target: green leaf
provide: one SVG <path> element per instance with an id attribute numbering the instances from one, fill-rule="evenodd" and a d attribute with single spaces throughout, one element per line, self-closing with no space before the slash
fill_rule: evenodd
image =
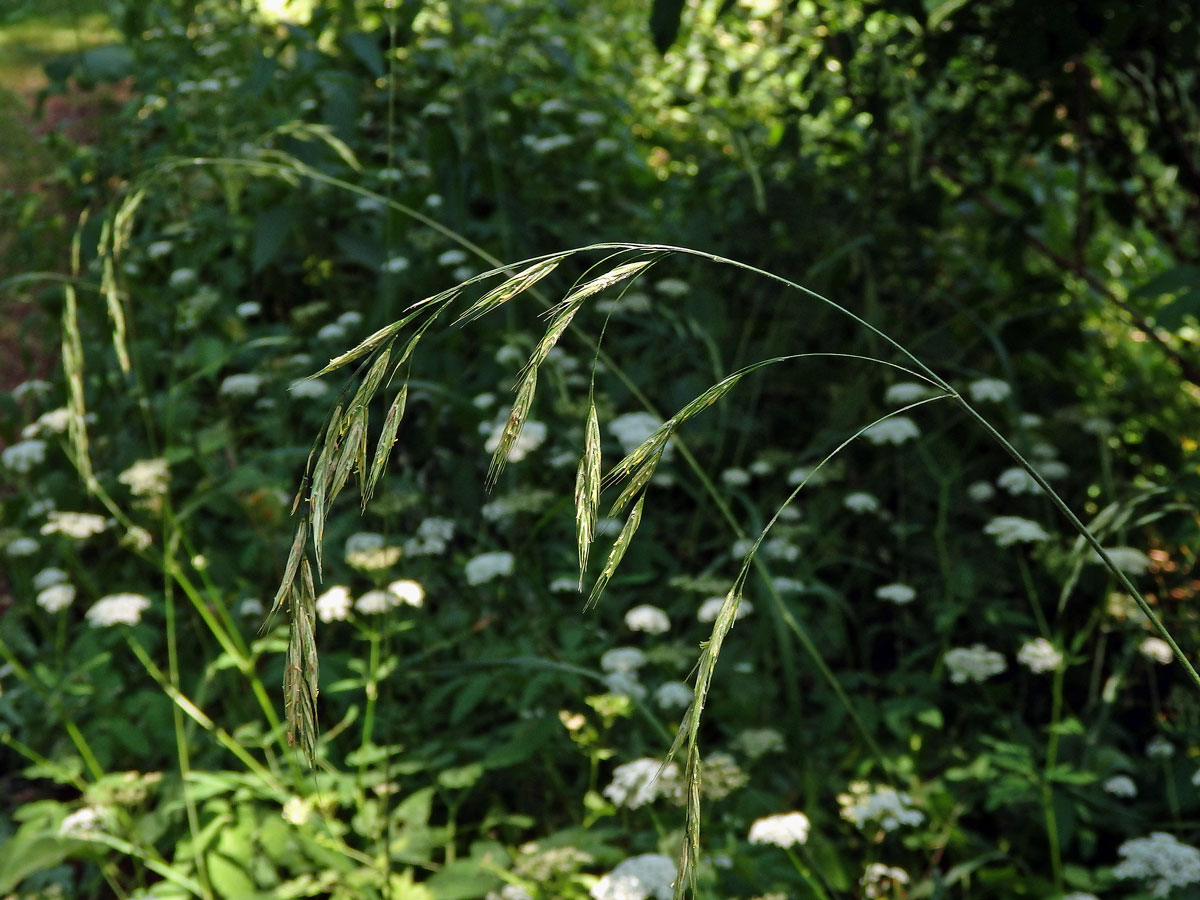
<path id="1" fill-rule="evenodd" d="M 652 39 L 657 50 L 664 54 L 674 42 L 677 37 L 686 0 L 654 0 L 649 22 Z"/>

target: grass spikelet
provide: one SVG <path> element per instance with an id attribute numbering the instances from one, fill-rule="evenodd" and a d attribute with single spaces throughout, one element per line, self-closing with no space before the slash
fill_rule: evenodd
<path id="1" fill-rule="evenodd" d="M 653 264 L 656 260 L 648 259 L 619 265 L 604 274 L 581 285 L 570 292 L 566 298 L 554 307 L 547 311 L 547 315 L 558 315 L 561 310 L 594 295 L 615 284 L 634 276 Z"/>
<path id="2" fill-rule="evenodd" d="M 286 723 L 286 738 L 289 746 L 299 746 L 310 766 L 314 763 L 315 740 L 317 732 L 316 700 L 319 693 L 319 664 L 315 640 L 315 592 L 311 568 L 305 559 L 301 566 L 300 579 L 291 589 L 289 605 L 292 625 L 286 657 L 284 679 Z"/>
<path id="3" fill-rule="evenodd" d="M 353 470 L 358 467 L 360 471 L 364 464 L 368 421 L 366 407 L 361 407 L 350 415 L 351 423 L 345 441 L 341 444 L 340 454 L 329 481 L 327 505 L 331 506 L 341 491 Z"/>
<path id="4" fill-rule="evenodd" d="M 348 412 L 352 415 L 360 409 L 365 410 L 376 390 L 382 382 L 385 375 L 390 357 L 390 346 L 386 346 L 380 352 L 364 377 L 348 408 Z"/>
<path id="5" fill-rule="evenodd" d="M 594 402 L 590 402 L 585 430 L 585 445 L 577 473 L 575 495 L 576 517 L 580 579 L 580 589 L 586 571 L 591 545 L 594 540 L 601 479 L 601 443 L 597 412 Z"/>
<path id="6" fill-rule="evenodd" d="M 372 464 L 361 491 L 361 505 L 364 512 L 374 492 L 377 482 L 385 467 L 396 438 L 397 431 L 405 411 L 408 387 L 407 382 L 401 388 L 394 399 L 386 415 L 376 447 Z"/>
<path id="7" fill-rule="evenodd" d="M 644 493 L 638 500 L 631 511 L 621 531 L 613 543 L 603 570 L 599 576 L 585 604 L 585 610 L 594 607 L 625 554 L 640 523 L 645 497 Z"/>
<path id="8" fill-rule="evenodd" d="M 310 377 L 315 378 L 334 371 L 357 359 L 368 354 L 393 337 L 406 325 L 408 320 L 404 319 L 393 323 L 380 329 L 366 338 L 355 347 L 331 359 L 328 364 Z"/>
<path id="9" fill-rule="evenodd" d="M 322 573 L 322 551 L 324 527 L 329 503 L 328 490 L 335 454 L 339 446 L 343 412 L 343 407 L 338 405 L 331 416 L 325 432 L 324 442 L 314 471 L 310 496 L 311 515 L 314 545 L 314 555 L 318 576 Z"/>
<path id="10" fill-rule="evenodd" d="M 294 585 L 301 561 L 305 556 L 304 552 L 307 536 L 307 520 L 302 518 L 297 528 L 281 582 L 270 608 L 269 614 L 273 614 L 284 604 L 289 592 Z M 264 630 L 267 625 L 264 621 Z"/>
<path id="11" fill-rule="evenodd" d="M 458 317 L 453 324 L 458 325 L 470 323 L 507 302 L 536 284 L 556 269 L 565 255 L 559 255 L 535 263 L 488 292 Z"/>
<path id="12" fill-rule="evenodd" d="M 527 370 L 518 389 L 515 401 L 497 447 L 492 456 L 486 481 L 487 489 L 492 490 L 507 461 L 508 454 L 517 439 L 526 420 L 535 394 L 538 369 L 534 367 Z"/>
<path id="13" fill-rule="evenodd" d="M 660 462 L 666 445 L 665 440 L 657 446 L 650 456 L 633 475 L 621 493 L 612 505 L 609 512 L 610 516 L 619 515 L 632 499 L 636 495 L 643 489 L 653 476 Z"/>

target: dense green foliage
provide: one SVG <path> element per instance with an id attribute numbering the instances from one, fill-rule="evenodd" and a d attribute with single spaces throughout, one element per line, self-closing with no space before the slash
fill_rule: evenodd
<path id="1" fill-rule="evenodd" d="M 59 202 L 10 191 L 11 260 L 69 259 L 66 271 L 9 278 L 0 292 L 61 322 L 62 371 L 0 397 L 0 559 L 0 895 L 26 897 L 626 898 L 671 895 L 655 853 L 676 861 L 684 841 L 686 750 L 652 782 L 682 723 L 701 646 L 722 648 L 697 732 L 702 823 L 694 889 L 703 898 L 1198 896 L 1200 694 L 1122 582 L 1067 523 L 1049 496 L 955 398 L 980 411 L 1080 517 L 1191 659 L 1197 625 L 1200 172 L 1196 15 L 1189 4 L 978 2 L 462 2 L 330 3 L 299 24 L 226 3 L 111 3 L 123 43 L 61 58 L 48 68 L 54 87 L 131 79 L 133 95 L 95 145 L 73 148 L 55 183 L 87 216 L 52 239 Z M 575 502 L 682 408 L 688 410 L 634 500 L 640 523 L 604 514 L 623 489 L 608 477 L 581 594 Z M 307 378 L 428 297 L 420 316 L 344 368 Z M 454 320 L 541 255 L 563 253 L 485 315 Z M 617 240 L 698 248 L 701 254 L 610 247 L 565 254 L 572 247 Z M 699 404 L 687 405 L 739 369 L 783 356 Z M 357 482 L 375 493 L 366 505 L 329 487 Z M 842 304 L 843 309 L 746 267 L 783 276 Z M 488 494 L 489 453 L 509 460 Z M 598 575 L 608 586 L 592 611 L 582 607 Z M 742 561 L 768 526 L 740 592 Z M 631 262 L 609 286 L 579 289 Z"/>

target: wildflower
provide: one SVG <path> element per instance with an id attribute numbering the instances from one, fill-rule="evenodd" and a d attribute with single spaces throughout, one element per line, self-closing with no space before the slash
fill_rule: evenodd
<path id="1" fill-rule="evenodd" d="M 768 558 L 793 562 L 799 558 L 800 552 L 798 547 L 782 538 L 774 538 L 767 541 L 761 545 L 763 551 Z"/>
<path id="2" fill-rule="evenodd" d="M 87 806 L 76 810 L 68 814 L 60 824 L 58 832 L 59 836 L 85 839 L 90 835 L 100 832 L 107 818 L 108 812 L 104 807 L 96 806 Z"/>
<path id="3" fill-rule="evenodd" d="M 1050 481 L 1057 480 L 1065 477 L 1069 472 L 1069 467 L 1065 464 L 1058 460 L 1045 460 L 1040 462 L 1037 467 L 1039 472 L 1045 480 Z"/>
<path id="4" fill-rule="evenodd" d="M 387 587 L 387 591 L 398 599 L 400 603 L 417 608 L 422 608 L 425 596 L 424 588 L 419 582 L 409 579 L 401 579 L 391 582 Z"/>
<path id="5" fill-rule="evenodd" d="M 859 882 L 863 889 L 863 896 L 867 898 L 876 898 L 895 895 L 897 886 L 909 884 L 909 876 L 905 869 L 897 867 L 889 867 L 882 863 L 871 863 L 866 868 Z"/>
<path id="6" fill-rule="evenodd" d="M 677 278 L 663 278 L 655 284 L 655 288 L 660 292 L 671 298 L 679 298 L 688 295 L 691 290 L 690 285 L 684 280 Z"/>
<path id="7" fill-rule="evenodd" d="M 163 458 L 151 458 L 137 461 L 118 476 L 118 481 L 128 486 L 133 496 L 155 496 L 167 493 L 169 479 L 168 462 Z"/>
<path id="8" fill-rule="evenodd" d="M 454 535 L 455 527 L 453 520 L 439 517 L 430 517 L 423 520 L 418 526 L 414 537 L 405 542 L 404 548 L 406 553 L 411 556 L 426 555 L 437 555 L 445 552 Z"/>
<path id="9" fill-rule="evenodd" d="M 1031 670 L 1035 674 L 1057 670 L 1063 662 L 1063 655 L 1046 639 L 1041 636 L 1023 644 L 1018 652 L 1017 661 Z"/>
<path id="10" fill-rule="evenodd" d="M 701 771 L 702 794 L 710 799 L 717 800 L 728 796 L 748 784 L 749 776 L 740 767 L 732 755 L 722 752 L 714 752 L 703 760 Z"/>
<path id="11" fill-rule="evenodd" d="M 901 382 L 889 386 L 885 392 L 884 401 L 889 404 L 909 404 L 932 396 L 936 393 L 929 385 L 913 382 Z"/>
<path id="12" fill-rule="evenodd" d="M 399 181 L 403 177 L 401 172 L 398 168 L 390 167 L 379 170 L 376 174 L 377 178 L 381 181 Z"/>
<path id="13" fill-rule="evenodd" d="M 924 815 L 914 807 L 910 796 L 889 786 L 873 787 L 865 782 L 853 782 L 847 792 L 837 797 L 842 816 L 861 830 L 867 822 L 876 821 L 883 830 L 890 832 L 902 825 L 919 825 L 924 819 Z"/>
<path id="14" fill-rule="evenodd" d="M 649 438 L 663 424 L 662 420 L 647 412 L 635 412 L 624 414 L 613 419 L 609 424 L 609 429 L 616 438 L 621 447 L 624 454 L 628 455 Z"/>
<path id="15" fill-rule="evenodd" d="M 346 619 L 352 606 L 352 599 L 349 589 L 342 585 L 335 585 L 326 590 L 316 599 L 315 604 L 317 615 L 322 622 L 327 623 Z"/>
<path id="16" fill-rule="evenodd" d="M 389 258 L 381 267 L 384 272 L 395 274 L 406 271 L 410 266 L 410 261 L 405 257 L 399 256 Z"/>
<path id="17" fill-rule="evenodd" d="M 76 588 L 70 584 L 63 583 L 52 585 L 41 590 L 36 596 L 36 603 L 50 613 L 57 613 L 71 605 L 76 595 Z"/>
<path id="18" fill-rule="evenodd" d="M 1161 665 L 1169 665 L 1174 659 L 1174 654 L 1169 644 L 1165 641 L 1156 637 L 1147 637 L 1139 644 L 1138 651 L 1147 658 Z"/>
<path id="19" fill-rule="evenodd" d="M 568 106 L 564 101 L 558 98 L 550 98 L 539 105 L 539 113 L 543 115 L 550 115 L 555 113 L 568 111 Z"/>
<path id="20" fill-rule="evenodd" d="M 311 803 L 297 796 L 293 795 L 288 798 L 281 810 L 281 814 L 284 820 L 295 826 L 302 826 L 307 822 L 311 814 Z"/>
<path id="21" fill-rule="evenodd" d="M 645 686 L 638 680 L 637 673 L 633 671 L 614 671 L 606 674 L 603 679 L 608 693 L 623 695 L 639 701 L 644 700 L 647 694 Z"/>
<path id="22" fill-rule="evenodd" d="M 783 737 L 777 730 L 769 728 L 743 730 L 732 742 L 733 748 L 753 759 L 757 759 L 770 753 L 782 752 L 785 748 L 785 743 Z"/>
<path id="23" fill-rule="evenodd" d="M 666 613 L 659 608 L 648 604 L 642 604 L 631 609 L 625 614 L 624 621 L 628 628 L 633 631 L 641 631 L 650 634 L 661 634 L 670 630 L 670 622 Z"/>
<path id="24" fill-rule="evenodd" d="M 7 554 L 11 557 L 21 557 L 30 556 L 36 553 L 39 549 L 39 545 L 36 540 L 23 536 L 14 539 L 8 543 L 5 549 Z"/>
<path id="25" fill-rule="evenodd" d="M 857 513 L 873 513 L 878 511 L 880 507 L 880 502 L 874 495 L 867 492 L 854 492 L 847 495 L 843 500 L 843 506 L 850 511 Z"/>
<path id="26" fill-rule="evenodd" d="M 366 571 L 376 571 L 388 568 L 398 561 L 402 553 L 402 547 L 387 545 L 383 536 L 375 533 L 359 532 L 351 535 L 346 541 L 344 549 L 344 556 L 347 563 L 354 568 Z"/>
<path id="27" fill-rule="evenodd" d="M 146 253 L 150 259 L 158 259 L 163 257 L 169 255 L 173 247 L 172 242 L 165 240 L 161 240 L 147 244 Z"/>
<path id="28" fill-rule="evenodd" d="M 1006 663 L 1002 654 L 989 649 L 978 643 L 969 648 L 953 648 L 945 654 L 944 661 L 950 673 L 950 679 L 953 683 L 960 684 L 970 681 L 981 682 L 1006 670 Z"/>
<path id="29" fill-rule="evenodd" d="M 723 483 L 731 487 L 741 487 L 750 483 L 751 479 L 750 473 L 744 469 L 735 467 L 723 470 L 720 475 L 720 478 Z"/>
<path id="30" fill-rule="evenodd" d="M 32 580 L 33 586 L 36 590 L 41 590 L 68 581 L 68 574 L 62 570 L 55 567 L 49 567 L 38 572 Z"/>
<path id="31" fill-rule="evenodd" d="M 983 529 L 984 533 L 994 538 L 999 546 L 1007 547 L 1019 542 L 1041 542 L 1049 539 L 1049 534 L 1037 523 L 1021 517 L 1013 516 L 998 516 L 991 519 Z"/>
<path id="32" fill-rule="evenodd" d="M 398 598 L 384 590 L 372 590 L 363 594 L 354 604 L 356 609 L 361 613 L 365 615 L 380 614 L 398 603 Z"/>
<path id="33" fill-rule="evenodd" d="M 544 155 L 571 144 L 574 140 L 567 134 L 557 134 L 542 138 L 538 138 L 526 135 L 521 141 L 537 154 Z"/>
<path id="34" fill-rule="evenodd" d="M 676 681 L 668 681 L 660 685 L 654 692 L 654 698 L 657 705 L 665 709 L 676 708 L 684 708 L 690 705 L 694 696 L 693 689 L 684 682 Z"/>
<path id="35" fill-rule="evenodd" d="M 17 442 L 0 452 L 0 459 L 6 467 L 15 473 L 24 474 L 32 470 L 34 466 L 41 464 L 45 460 L 46 444 L 43 440 L 31 439 Z"/>
<path id="36" fill-rule="evenodd" d="M 605 122 L 605 116 L 601 113 L 589 110 L 579 112 L 576 116 L 576 122 L 580 125 L 586 127 L 595 127 L 601 125 Z"/>
<path id="37" fill-rule="evenodd" d="M 981 379 L 970 383 L 967 388 L 972 400 L 977 403 L 986 402 L 1003 402 L 1011 395 L 1011 387 L 1004 381 L 996 379 Z"/>
<path id="38" fill-rule="evenodd" d="M 120 593 L 105 596 L 89 609 L 85 615 L 93 626 L 110 626 L 118 624 L 134 625 L 139 622 L 143 611 L 150 606 L 150 600 L 143 595 L 132 593 Z"/>
<path id="39" fill-rule="evenodd" d="M 346 330 L 339 323 L 333 322 L 325 325 L 317 331 L 316 336 L 318 340 L 329 341 L 338 341 L 346 338 Z"/>
<path id="40" fill-rule="evenodd" d="M 511 575 L 514 567 L 515 560 L 513 554 L 503 551 L 497 551 L 480 554 L 474 557 L 467 562 L 464 569 L 466 579 L 469 585 L 479 585 L 499 577 Z"/>
<path id="41" fill-rule="evenodd" d="M 633 672 L 645 664 L 647 660 L 645 654 L 639 649 L 632 647 L 617 647 L 606 651 L 602 656 L 600 662 L 601 668 L 606 672 Z"/>
<path id="42" fill-rule="evenodd" d="M 264 611 L 263 604 L 258 598 L 250 597 L 242 599 L 238 606 L 237 612 L 239 616 L 250 618 L 262 617 Z"/>
<path id="43" fill-rule="evenodd" d="M 641 758 L 614 768 L 612 782 L 601 792 L 617 806 L 635 809 L 652 802 L 661 797 L 677 798 L 681 795 L 682 787 L 679 767 L 673 762 L 664 765 L 659 759 Z"/>
<path id="44" fill-rule="evenodd" d="M 442 253 L 437 257 L 437 261 L 441 266 L 452 267 L 460 265 L 466 262 L 468 258 L 467 254 L 463 251 L 459 249 L 450 249 Z"/>
<path id="45" fill-rule="evenodd" d="M 52 511 L 49 515 L 47 523 L 40 529 L 43 535 L 59 533 L 81 540 L 103 532 L 107 526 L 107 520 L 103 517 L 96 514 Z"/>
<path id="46" fill-rule="evenodd" d="M 490 392 L 484 392 L 473 398 L 472 403 L 477 409 L 485 410 L 491 407 L 495 401 L 495 395 Z"/>
<path id="47" fill-rule="evenodd" d="M 673 885 L 676 874 L 676 863 L 668 857 L 658 854 L 643 854 L 625 860 L 617 865 L 612 871 L 601 878 L 589 892 L 593 900 L 668 900 L 673 896 Z"/>
<path id="48" fill-rule="evenodd" d="M 533 900 L 533 896 L 524 888 L 517 884 L 510 883 L 503 886 L 499 892 L 491 891 L 485 896 L 485 900 Z M 476 40 L 481 36 L 477 36 Z"/>
<path id="49" fill-rule="evenodd" d="M 1181 843 L 1175 836 L 1164 832 L 1153 832 L 1147 837 L 1134 839 L 1124 842 L 1118 849 L 1118 854 L 1124 859 L 1113 868 L 1113 874 L 1118 878 L 1135 878 L 1150 880 L 1151 896 L 1164 897 L 1177 887 L 1183 887 L 1200 881 L 1200 849 Z"/>
<path id="50" fill-rule="evenodd" d="M 363 321 L 363 317 L 361 313 L 355 310 L 347 310 L 339 315 L 336 322 L 345 328 L 353 328 L 361 325 Z"/>
<path id="51" fill-rule="evenodd" d="M 181 268 L 172 272 L 168 279 L 168 284 L 172 287 L 184 287 L 196 281 L 197 275 L 194 269 L 186 268 Z"/>
<path id="52" fill-rule="evenodd" d="M 1152 759 L 1164 760 L 1169 759 L 1175 754 L 1175 746 L 1159 734 L 1148 742 L 1146 746 L 1145 751 L 1147 758 Z"/>
<path id="53" fill-rule="evenodd" d="M 246 301 L 238 304 L 234 309 L 237 315 L 243 318 L 250 318 L 258 315 L 263 311 L 260 303 L 253 301 Z"/>
<path id="54" fill-rule="evenodd" d="M 1042 489 L 1027 471 L 1018 467 L 1012 467 L 1001 473 L 996 482 L 998 486 L 1012 495 L 1019 495 L 1028 493 L 1033 494 L 1041 493 Z"/>
<path id="55" fill-rule="evenodd" d="M 251 373 L 238 373 L 226 377 L 222 382 L 218 390 L 219 395 L 238 397 L 251 396 L 258 393 L 264 380 L 262 376 Z"/>
<path id="56" fill-rule="evenodd" d="M 319 399 L 328 393 L 329 389 L 328 385 L 319 379 L 309 378 L 302 378 L 292 382 L 287 391 L 296 399 Z"/>
<path id="57" fill-rule="evenodd" d="M 883 420 L 868 427 L 861 435 L 876 446 L 887 444 L 898 445 L 920 436 L 920 429 L 910 417 L 897 415 Z"/>
<path id="58" fill-rule="evenodd" d="M 986 502 L 995 496 L 995 490 L 989 482 L 981 481 L 977 481 L 968 486 L 967 490 L 967 494 L 970 499 L 976 502 Z"/>
<path id="59" fill-rule="evenodd" d="M 916 596 L 916 591 L 910 586 L 900 583 L 893 583 L 876 588 L 875 594 L 877 598 L 889 601 L 898 605 L 905 605 L 912 602 Z"/>
<path id="60" fill-rule="evenodd" d="M 1110 778 L 1103 783 L 1103 788 L 1107 793 L 1120 798 L 1133 798 L 1137 796 L 1137 788 L 1132 779 L 1124 775 L 1118 775 Z"/>
<path id="61" fill-rule="evenodd" d="M 707 623 L 715 621 L 725 601 L 726 597 L 710 597 L 702 603 L 697 613 L 697 620 L 703 623 Z M 734 621 L 743 619 L 753 612 L 753 604 L 745 599 L 739 599 Z"/>
<path id="62" fill-rule="evenodd" d="M 1138 575 L 1145 574 L 1151 563 L 1150 557 L 1134 547 L 1118 547 L 1104 548 L 1104 551 L 1115 566 L 1121 571 L 1130 575 Z M 1091 562 L 1098 563 L 1103 563 L 1101 557 L 1093 551 Z"/>
<path id="63" fill-rule="evenodd" d="M 784 813 L 757 819 L 751 826 L 748 837 L 749 842 L 753 844 L 770 844 L 785 848 L 806 843 L 811 824 L 804 814 L 799 812 Z"/>
<path id="64" fill-rule="evenodd" d="M 1109 421 L 1100 417 L 1093 417 L 1083 420 L 1080 424 L 1080 429 L 1085 432 L 1097 436 L 1106 436 L 1115 432 L 1115 426 Z"/>
<path id="65" fill-rule="evenodd" d="M 551 581 L 548 588 L 552 593 L 567 592 L 579 592 L 579 587 L 578 581 L 574 578 L 566 576 L 560 576 Z"/>
<path id="66" fill-rule="evenodd" d="M 63 407 L 48 411 L 39 416 L 36 423 L 41 430 L 60 434 L 65 432 L 69 426 L 72 414 L 69 408 Z"/>

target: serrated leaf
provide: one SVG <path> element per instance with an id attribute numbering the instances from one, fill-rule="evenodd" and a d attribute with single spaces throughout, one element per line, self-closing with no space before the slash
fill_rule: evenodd
<path id="1" fill-rule="evenodd" d="M 620 533 L 615 540 L 610 550 L 609 555 L 604 567 L 593 588 L 585 605 L 585 609 L 589 609 L 596 604 L 623 557 L 640 523 L 645 497 L 644 493 L 638 500 L 631 511 Z"/>
<path id="2" fill-rule="evenodd" d="M 601 446 L 597 412 L 594 401 L 589 406 L 585 432 L 585 445 L 577 473 L 575 496 L 578 554 L 580 570 L 580 587 L 586 570 L 591 546 L 594 540 L 601 480 Z"/>
<path id="3" fill-rule="evenodd" d="M 385 418 L 377 444 L 374 457 L 362 491 L 362 507 L 364 511 L 374 492 L 375 486 L 385 467 L 392 447 L 395 443 L 397 431 L 405 410 L 408 387 L 406 383 L 397 394 L 392 403 Z"/>
<path id="4" fill-rule="evenodd" d="M 513 406 L 496 449 L 492 456 L 486 481 L 488 491 L 494 486 L 507 461 L 508 454 L 519 436 L 532 404 L 536 388 L 538 368 L 529 368 L 526 373 L 518 389 Z"/>
<path id="5" fill-rule="evenodd" d="M 469 323 L 479 318 L 523 292 L 551 273 L 561 261 L 562 257 L 558 256 L 535 263 L 488 292 L 458 317 L 453 324 L 458 325 Z"/>

